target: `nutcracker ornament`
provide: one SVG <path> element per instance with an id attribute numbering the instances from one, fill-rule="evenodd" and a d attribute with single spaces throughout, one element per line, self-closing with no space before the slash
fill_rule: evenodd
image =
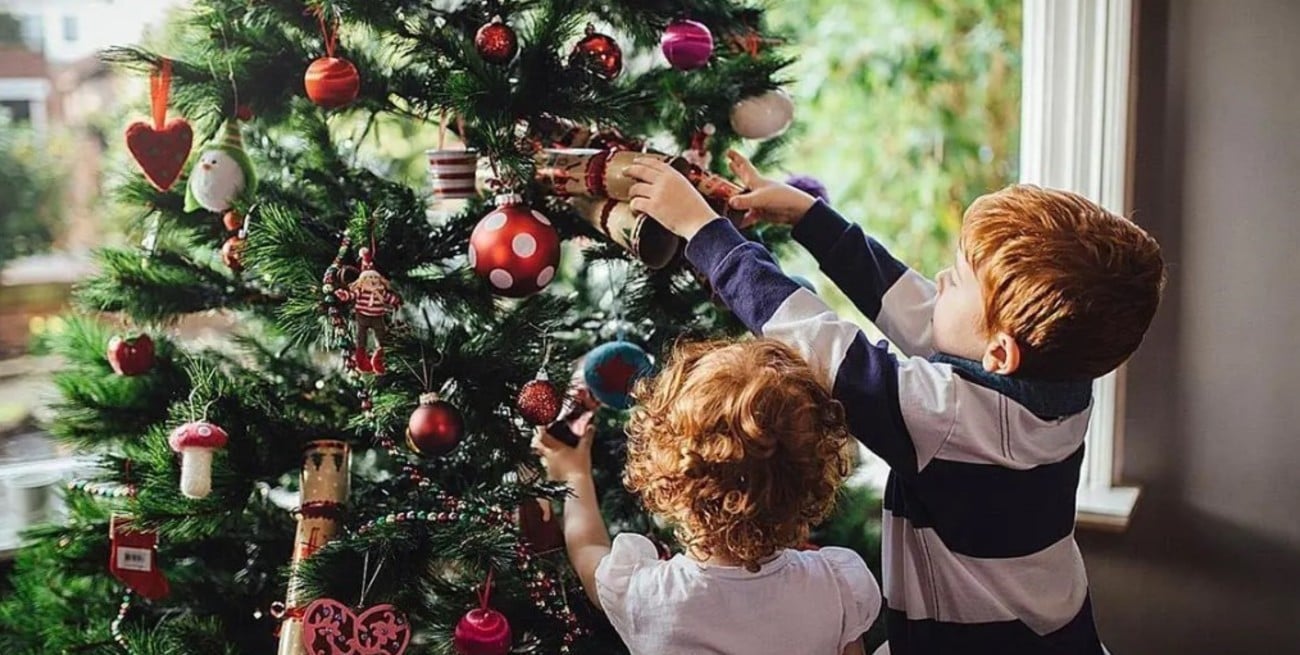
<path id="1" fill-rule="evenodd" d="M 361 261 L 361 270 L 355 281 L 345 287 L 335 289 L 333 293 L 337 299 L 345 303 L 351 303 L 356 329 L 355 350 L 353 354 L 356 368 L 359 372 L 381 375 L 387 371 L 384 359 L 383 341 L 387 334 L 387 316 L 401 305 L 402 299 L 391 290 L 388 280 L 374 268 L 372 251 L 366 247 L 359 250 Z M 369 350 L 369 338 L 372 331 L 375 336 L 376 348 L 372 356 Z"/>

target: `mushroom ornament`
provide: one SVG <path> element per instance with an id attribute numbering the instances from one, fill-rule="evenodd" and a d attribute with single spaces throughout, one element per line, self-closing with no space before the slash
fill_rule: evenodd
<path id="1" fill-rule="evenodd" d="M 207 497 L 211 490 L 211 468 L 213 451 L 225 447 L 229 436 L 220 426 L 204 421 L 197 421 L 184 424 L 173 430 L 169 438 L 171 448 L 182 455 L 180 486 L 182 494 L 188 498 L 199 499 Z"/>

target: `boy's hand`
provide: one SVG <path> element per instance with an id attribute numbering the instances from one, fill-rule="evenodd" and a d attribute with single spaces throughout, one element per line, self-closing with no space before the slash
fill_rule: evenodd
<path id="1" fill-rule="evenodd" d="M 592 468 L 591 451 L 595 429 L 590 423 L 591 414 L 588 412 L 573 422 L 574 432 L 580 435 L 577 445 L 570 447 L 551 436 L 544 428 L 538 428 L 531 443 L 533 449 L 541 458 L 550 480 L 554 481 L 569 482 L 577 478 L 590 477 Z"/>
<path id="2" fill-rule="evenodd" d="M 649 215 L 670 231 L 689 240 L 705 225 L 718 216 L 691 182 L 667 163 L 656 158 L 642 157 L 626 169 L 626 175 L 639 181 L 630 188 L 632 209 Z"/>
<path id="3" fill-rule="evenodd" d="M 734 150 L 730 150 L 727 155 L 731 169 L 748 191 L 731 198 L 729 203 L 732 208 L 748 210 L 741 227 L 748 227 L 759 221 L 794 226 L 816 202 L 814 197 L 796 188 L 763 177 L 746 157 Z"/>

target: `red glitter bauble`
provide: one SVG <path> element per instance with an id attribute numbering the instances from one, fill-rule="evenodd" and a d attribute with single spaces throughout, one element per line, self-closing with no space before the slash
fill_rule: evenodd
<path id="1" fill-rule="evenodd" d="M 360 84 L 359 73 L 353 64 L 345 59 L 333 57 L 323 57 L 315 60 L 308 68 L 304 77 L 304 83 L 307 95 L 315 104 L 328 109 L 339 108 L 351 103 L 358 95 Z"/>
<path id="2" fill-rule="evenodd" d="M 500 16 L 494 16 L 492 21 L 482 26 L 475 35 L 475 47 L 482 59 L 492 64 L 507 64 L 515 57 L 518 49 L 518 40 L 514 31 L 509 25 L 505 24 Z"/>
<path id="3" fill-rule="evenodd" d="M 496 610 L 488 608 L 476 608 L 468 612 L 460 621 L 455 629 L 453 644 L 458 655 L 505 655 L 510 651 L 512 638 L 510 626 L 506 617 Z"/>
<path id="4" fill-rule="evenodd" d="M 459 443 L 464 433 L 464 421 L 459 411 L 453 405 L 439 399 L 437 394 L 430 393 L 420 396 L 420 405 L 410 416 L 406 435 L 408 447 L 418 454 L 428 457 L 439 457 L 453 450 Z"/>
<path id="5" fill-rule="evenodd" d="M 612 80 L 621 73 L 623 66 L 623 57 L 621 49 L 612 37 L 596 32 L 593 26 L 588 25 L 585 37 L 576 44 L 570 56 L 570 65 L 589 71 L 596 76 L 606 80 Z"/>
<path id="6" fill-rule="evenodd" d="M 521 389 L 517 399 L 516 405 L 519 412 L 525 420 L 534 425 L 547 425 L 554 422 L 558 417 L 561 410 L 563 399 L 557 387 L 543 376 L 526 383 Z"/>

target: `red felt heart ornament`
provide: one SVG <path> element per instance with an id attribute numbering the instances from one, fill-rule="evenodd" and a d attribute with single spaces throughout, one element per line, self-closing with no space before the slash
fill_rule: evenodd
<path id="1" fill-rule="evenodd" d="M 303 646 L 309 655 L 403 655 L 411 637 L 410 625 L 405 615 L 391 605 L 385 604 L 372 607 L 358 615 L 342 603 L 331 599 L 319 599 L 308 605 L 303 615 Z"/>
<path id="2" fill-rule="evenodd" d="M 160 129 L 155 128 L 144 121 L 137 121 L 128 126 L 125 133 L 128 148 L 152 185 L 163 191 L 169 190 L 178 178 L 190 153 L 193 137 L 192 129 L 188 122 L 181 118 L 173 118 Z"/>

